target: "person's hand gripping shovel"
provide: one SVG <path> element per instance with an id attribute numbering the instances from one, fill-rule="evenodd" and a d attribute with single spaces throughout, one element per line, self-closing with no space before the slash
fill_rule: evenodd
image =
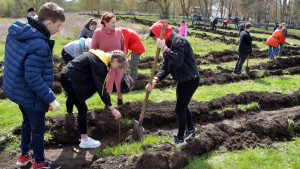
<path id="1" fill-rule="evenodd" d="M 139 121 L 135 120 L 134 122 L 133 131 L 133 139 L 136 141 L 143 141 L 143 132 L 144 130 L 142 126 L 144 116 L 145 112 L 149 97 L 151 91 L 147 90 L 143 105 L 141 115 L 140 113 Z M 157 64 L 159 58 L 159 54 L 161 49 L 157 47 L 156 54 L 155 56 L 149 81 L 149 84 L 152 86 L 154 75 L 156 70 Z M 162 41 L 165 33 L 166 28 L 166 24 L 163 24 L 163 26 L 160 34 L 160 38 Z"/>

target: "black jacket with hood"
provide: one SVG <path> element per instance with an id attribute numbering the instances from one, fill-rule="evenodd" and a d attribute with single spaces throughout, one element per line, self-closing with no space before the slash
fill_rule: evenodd
<path id="1" fill-rule="evenodd" d="M 112 106 L 110 96 L 105 88 L 105 83 L 107 76 L 108 72 L 109 56 L 102 51 L 96 50 L 91 49 L 89 52 L 85 52 L 68 63 L 65 68 L 65 73 L 70 81 L 79 101 L 83 102 L 92 96 L 96 92 L 97 92 L 106 106 Z"/>
<path id="2" fill-rule="evenodd" d="M 159 80 L 160 81 L 164 79 L 165 79 L 168 74 L 171 74 L 174 79 L 175 80 L 180 83 L 183 83 L 194 79 L 199 77 L 199 73 L 192 48 L 189 42 L 182 36 L 175 33 L 172 33 L 169 40 L 168 41 L 167 46 L 170 50 L 163 53 L 164 60 L 162 68 L 157 74 L 156 76 Z"/>

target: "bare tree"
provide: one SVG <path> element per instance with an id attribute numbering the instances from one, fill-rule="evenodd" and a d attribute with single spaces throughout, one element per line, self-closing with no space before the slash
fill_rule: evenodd
<path id="1" fill-rule="evenodd" d="M 221 18 L 223 18 L 224 6 L 224 0 L 220 0 L 220 8 Z"/>
<path id="2" fill-rule="evenodd" d="M 283 2 L 281 6 L 281 20 L 279 21 L 284 22 L 284 18 L 286 14 L 285 15 L 286 6 L 286 2 L 288 1 L 284 0 L 283 1 Z"/>
<path id="3" fill-rule="evenodd" d="M 205 17 L 209 17 L 209 12 L 208 8 L 209 10 L 208 5 L 208 0 L 203 0 L 205 8 L 203 9 L 205 9 L 204 14 Z M 201 9 L 202 5 L 201 4 L 202 0 L 198 0 L 198 3 L 200 7 L 201 10 L 202 8 Z"/>
<path id="4" fill-rule="evenodd" d="M 267 4 L 266 10 L 266 14 L 265 23 L 266 21 L 265 26 L 265 30 L 268 30 L 269 22 L 270 12 L 270 8 L 271 0 L 266 0 L 266 6 Z"/>
<path id="5" fill-rule="evenodd" d="M 183 14 L 183 16 L 187 16 L 188 19 L 190 9 L 193 3 L 193 0 L 179 0 Z"/>
<path id="6" fill-rule="evenodd" d="M 163 16 L 163 18 L 169 18 L 169 13 L 172 0 L 147 0 L 143 3 L 150 2 L 152 2 L 158 5 L 161 11 L 161 13 Z"/>

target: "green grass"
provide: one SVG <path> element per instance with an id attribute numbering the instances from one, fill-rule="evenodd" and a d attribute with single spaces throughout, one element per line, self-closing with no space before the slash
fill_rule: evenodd
<path id="1" fill-rule="evenodd" d="M 188 166 L 183 169 L 199 169 L 197 168 L 206 169 L 221 168 L 232 169 L 230 168 L 239 169 L 277 169 L 284 168 L 284 169 L 288 168 L 292 169 L 300 168 L 300 139 L 298 138 L 294 141 L 274 144 L 273 146 L 274 148 L 270 147 L 254 148 L 247 148 L 243 150 L 237 151 L 227 151 L 224 153 L 218 151 L 207 153 L 199 157 L 195 157 Z"/>
<path id="2" fill-rule="evenodd" d="M 151 135 L 149 135 L 145 137 L 143 142 L 134 142 L 130 144 L 119 144 L 115 146 L 109 147 L 111 146 L 108 146 L 103 149 L 97 149 L 95 150 L 95 154 L 99 157 L 101 157 L 111 155 L 118 155 L 125 154 L 126 156 L 130 156 L 140 154 L 142 153 L 144 148 L 145 148 L 146 146 L 147 150 L 152 150 L 154 146 L 155 146 L 161 143 L 171 142 L 168 138 L 163 136 L 163 137 Z"/>
<path id="3" fill-rule="evenodd" d="M 19 149 L 20 139 L 18 139 L 15 137 L 10 137 L 6 143 L 5 145 L 0 145 L 0 149 L 4 149 L 1 151 L 5 154 L 10 155 L 14 155 L 18 153 Z"/>
<path id="4" fill-rule="evenodd" d="M 188 36 L 187 38 L 190 43 L 195 54 L 202 54 L 200 55 L 206 54 L 212 51 L 222 51 L 227 49 L 232 50 L 236 50 L 238 49 L 237 46 L 232 44 L 228 45 L 224 43 L 217 41 L 204 40 L 199 38 Z"/>
<path id="5" fill-rule="evenodd" d="M 4 61 L 4 55 L 5 47 L 5 43 L 1 41 L 0 42 L 0 61 Z"/>
<path id="6" fill-rule="evenodd" d="M 217 70 L 218 65 L 219 66 L 223 68 L 230 69 L 234 69 L 236 64 L 236 61 L 230 61 L 232 62 L 227 62 L 219 64 L 213 64 L 201 65 L 201 64 L 197 67 L 200 67 L 202 69 L 208 69 Z M 249 59 L 249 66 L 256 65 L 258 65 L 260 63 L 266 63 L 268 60 L 268 58 L 261 59 L 259 58 L 255 58 L 253 59 Z M 246 67 L 247 61 L 248 60 L 246 60 L 243 66 L 244 67 Z"/>
<path id="7" fill-rule="evenodd" d="M 294 90 L 298 90 L 300 87 L 300 75 L 285 75 L 281 76 L 262 78 L 253 80 L 249 80 L 235 83 L 224 84 L 220 85 L 202 86 L 198 87 L 198 88 L 194 94 L 192 99 L 205 102 L 210 100 L 214 98 L 222 97 L 226 95 L 231 93 L 238 94 L 242 92 L 249 91 L 263 91 L 274 92 L 287 93 Z M 5 112 L 0 114 L 0 129 L 1 127 L 0 135 L 7 133 L 13 129 L 17 125 L 21 125 L 22 120 L 22 116 L 18 108 L 18 106 L 7 99 L 5 99 L 0 101 L 0 112 Z M 170 101 L 176 101 L 176 92 L 175 88 L 169 87 L 162 90 L 156 89 L 155 88 L 150 96 L 150 100 L 154 102 L 161 102 L 165 100 Z M 133 91 L 122 96 L 125 102 L 129 102 L 140 101 L 144 100 L 145 94 L 145 90 Z M 100 109 L 105 107 L 99 96 L 96 94 L 86 101 L 89 109 L 93 109 L 95 108 Z M 57 99 L 60 104 L 60 110 L 55 112 L 49 112 L 45 115 L 50 116 L 60 114 L 66 114 L 66 109 L 65 102 L 66 98 L 64 94 L 58 94 Z M 117 102 L 116 94 L 112 94 L 111 99 L 114 106 Z M 74 112 L 77 112 L 76 108 L 74 106 Z"/>

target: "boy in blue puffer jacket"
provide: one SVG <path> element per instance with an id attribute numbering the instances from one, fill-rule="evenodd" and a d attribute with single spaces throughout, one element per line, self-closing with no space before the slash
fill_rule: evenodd
<path id="1" fill-rule="evenodd" d="M 4 66 L 3 89 L 7 97 L 18 105 L 23 115 L 23 119 L 21 131 L 21 143 L 20 147 L 22 152 L 17 161 L 18 166 L 25 166 L 31 161 L 33 169 L 42 168 L 59 168 L 62 166 L 53 162 L 45 160 L 44 153 L 45 114 L 48 110 L 48 109 L 53 111 L 58 110 L 59 104 L 56 100 L 55 95 L 51 89 L 53 82 L 53 71 L 52 50 L 54 46 L 54 41 L 50 40 L 50 36 L 55 34 L 60 31 L 60 26 L 65 20 L 63 9 L 56 4 L 49 2 L 51 3 L 46 3 L 40 8 L 38 16 L 38 21 L 28 17 L 28 24 L 18 20 L 9 27 L 5 48 L 5 61 Z M 32 136 L 33 157 L 29 151 L 31 138 Z"/>

